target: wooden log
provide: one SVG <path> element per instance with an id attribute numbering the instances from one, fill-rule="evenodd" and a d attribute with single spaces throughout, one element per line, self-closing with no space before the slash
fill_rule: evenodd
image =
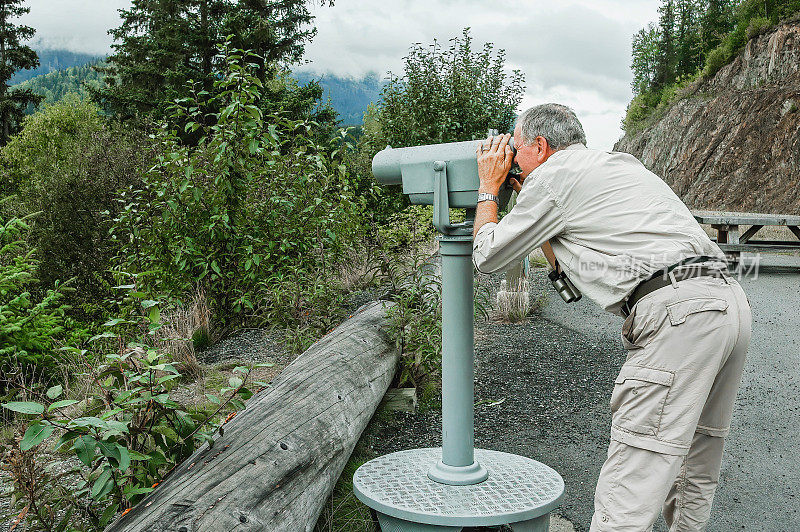
<path id="1" fill-rule="evenodd" d="M 398 359 L 394 341 L 388 336 L 384 302 L 374 302 L 363 307 L 352 317 L 316 343 L 281 372 L 271 386 L 252 397 L 243 411 L 226 424 L 224 433 L 210 449 L 206 444 L 180 465 L 140 503 L 108 528 L 113 531 L 203 532 L 248 531 L 312 531 L 325 502 L 348 460 L 359 437 L 374 413 L 393 377 Z"/>
<path id="2" fill-rule="evenodd" d="M 381 403 L 381 408 L 385 408 L 393 412 L 412 412 L 416 411 L 418 401 L 416 388 L 394 388 L 387 391 Z"/>

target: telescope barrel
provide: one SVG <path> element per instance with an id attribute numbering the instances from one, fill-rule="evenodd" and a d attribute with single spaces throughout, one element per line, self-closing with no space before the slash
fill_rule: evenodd
<path id="1" fill-rule="evenodd" d="M 468 170 L 477 177 L 477 170 L 476 151 L 478 146 L 485 142 L 485 139 L 478 140 L 400 148 L 387 147 L 373 157 L 372 168 L 373 174 L 381 184 L 390 185 L 397 185 L 403 183 L 402 172 L 403 167 L 409 168 L 429 164 L 433 161 L 445 161 L 448 165 L 455 164 L 459 169 Z M 514 147 L 514 141 L 513 136 L 509 141 L 509 146 Z"/>

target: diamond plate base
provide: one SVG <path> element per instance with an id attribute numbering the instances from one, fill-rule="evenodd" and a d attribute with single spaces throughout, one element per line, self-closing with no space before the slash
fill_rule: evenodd
<path id="1" fill-rule="evenodd" d="M 525 457 L 497 451 L 475 449 L 475 460 L 481 463 L 489 473 L 488 479 L 478 484 L 460 486 L 440 484 L 428 478 L 428 471 L 441 457 L 441 447 L 402 451 L 379 457 L 361 466 L 353 476 L 354 495 L 365 504 L 380 513 L 414 523 L 459 527 L 464 526 L 485 526 L 520 523 L 545 515 L 557 507 L 564 493 L 563 479 L 556 471 L 541 463 Z"/>

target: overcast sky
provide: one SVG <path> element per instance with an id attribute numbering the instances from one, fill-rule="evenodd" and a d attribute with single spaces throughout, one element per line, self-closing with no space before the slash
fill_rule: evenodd
<path id="1" fill-rule="evenodd" d="M 659 0 L 514 0 L 336 0 L 334 7 L 314 7 L 318 36 L 306 49 L 307 64 L 301 69 L 358 77 L 370 71 L 383 75 L 389 70 L 399 74 L 402 70 L 402 58 L 412 43 L 430 44 L 435 38 L 444 43 L 469 25 L 477 49 L 486 41 L 506 50 L 508 67 L 522 70 L 526 78 L 526 91 L 520 110 L 539 103 L 554 101 L 572 106 L 585 126 L 589 147 L 610 149 L 621 134 L 619 125 L 630 97 L 630 37 L 649 22 L 657 20 Z M 20 21 L 38 30 L 33 43 L 38 47 L 62 48 L 89 53 L 104 54 L 109 52 L 110 38 L 106 32 L 120 23 L 117 9 L 129 6 L 130 0 L 28 0 L 31 12 Z"/>

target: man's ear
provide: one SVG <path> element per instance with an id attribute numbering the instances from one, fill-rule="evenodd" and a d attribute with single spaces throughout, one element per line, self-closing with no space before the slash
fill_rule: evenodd
<path id="1" fill-rule="evenodd" d="M 549 145 L 547 139 L 542 136 L 536 137 L 536 142 L 538 147 L 538 151 L 536 157 L 539 164 L 541 164 L 547 160 L 555 151 Z"/>
<path id="2" fill-rule="evenodd" d="M 538 149 L 537 150 L 536 158 L 538 163 L 541 164 L 549 157 L 550 148 L 547 140 L 542 136 L 538 136 L 535 140 Z"/>

